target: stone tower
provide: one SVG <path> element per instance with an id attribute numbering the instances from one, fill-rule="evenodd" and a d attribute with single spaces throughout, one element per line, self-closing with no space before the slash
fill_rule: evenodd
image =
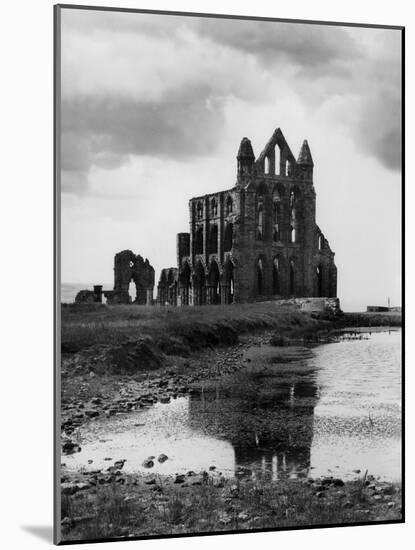
<path id="1" fill-rule="evenodd" d="M 335 297 L 337 292 L 337 272 L 332 251 L 327 240 L 316 224 L 315 215 L 316 195 L 313 183 L 313 161 L 308 142 L 304 140 L 297 161 L 293 155 L 279 127 L 274 133 L 256 160 L 250 139 L 243 137 L 237 155 L 237 176 L 235 186 L 228 190 L 193 198 L 189 201 L 190 233 L 179 233 L 177 240 L 177 270 L 164 270 L 159 284 L 160 292 L 167 302 L 179 305 L 224 304 L 293 297 Z M 169 294 L 169 279 L 175 291 Z"/>

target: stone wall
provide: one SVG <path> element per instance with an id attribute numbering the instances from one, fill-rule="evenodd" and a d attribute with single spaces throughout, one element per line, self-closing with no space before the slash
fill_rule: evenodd
<path id="1" fill-rule="evenodd" d="M 313 162 L 308 142 L 304 141 L 296 161 L 280 129 L 276 129 L 256 161 L 249 138 L 243 138 L 237 156 L 237 177 L 235 186 L 231 189 L 194 198 L 189 201 L 189 233 L 180 233 L 177 238 L 177 298 L 173 301 L 179 305 L 242 302 L 294 296 L 318 296 L 335 297 L 337 293 L 337 271 L 334 261 L 334 254 L 315 220 L 316 196 L 313 184 Z"/>

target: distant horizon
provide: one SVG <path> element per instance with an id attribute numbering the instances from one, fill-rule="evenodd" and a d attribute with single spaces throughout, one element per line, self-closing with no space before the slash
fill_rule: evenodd
<path id="1" fill-rule="evenodd" d="M 69 303 L 74 302 L 75 298 L 77 292 L 84 289 L 91 290 L 94 284 L 98 284 L 103 286 L 103 290 L 112 290 L 115 283 L 91 282 L 77 283 L 61 282 L 61 303 Z M 345 308 L 343 304 L 341 299 L 339 298 L 340 302 L 340 306 L 343 311 L 350 312 L 355 312 L 366 311 L 367 306 L 387 306 L 387 297 L 385 303 L 369 303 L 363 306 L 359 309 L 353 308 Z M 64 291 L 64 286 L 76 287 L 75 291 L 70 293 Z M 393 303 L 391 302 L 390 307 L 402 307 L 402 303 Z M 72 297 L 71 301 L 64 300 L 63 297 L 69 295 Z M 157 285 L 155 285 L 154 292 L 154 298 L 156 297 Z M 134 305 L 134 307 L 142 307 L 144 306 Z M 271 297 L 269 301 L 273 301 Z"/>

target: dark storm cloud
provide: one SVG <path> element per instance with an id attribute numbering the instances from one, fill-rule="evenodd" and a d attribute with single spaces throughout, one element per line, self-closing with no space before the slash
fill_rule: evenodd
<path id="1" fill-rule="evenodd" d="M 269 22 L 225 20 L 217 21 L 207 19 L 201 21 L 200 32 L 216 42 L 255 56 L 267 64 L 280 61 L 282 57 L 288 58 L 301 67 L 314 69 L 332 63 L 333 61 L 350 60 L 358 55 L 356 44 L 352 37 L 339 27 L 333 27 Z"/>
<path id="2" fill-rule="evenodd" d="M 398 57 L 387 61 L 370 57 L 356 30 L 352 34 L 338 27 L 251 21 L 174 17 L 88 12 L 80 13 L 70 9 L 65 15 L 67 36 L 87 37 L 91 44 L 80 41 L 85 55 L 72 65 L 73 56 L 68 55 L 68 82 L 91 82 L 90 88 L 77 90 L 64 100 L 62 106 L 62 149 L 63 189 L 70 191 L 80 191 L 87 188 L 87 176 L 91 167 L 116 168 L 127 162 L 131 155 L 146 155 L 184 160 L 212 154 L 217 146 L 225 120 L 224 107 L 226 98 L 233 96 L 245 101 L 248 107 L 265 101 L 267 80 L 261 80 L 266 72 L 277 87 L 279 78 L 292 84 L 293 92 L 309 109 L 316 110 L 326 101 L 339 95 L 351 98 L 358 106 L 348 122 L 351 139 L 363 150 L 377 158 L 387 169 L 396 170 L 400 168 L 400 86 L 392 68 L 400 61 Z M 154 40 L 166 50 L 146 50 L 146 55 L 155 58 L 148 74 L 165 76 L 165 82 L 156 80 L 154 88 L 143 86 L 129 75 L 143 75 L 137 67 L 137 38 L 143 34 Z M 108 79 L 94 80 L 94 69 L 101 58 L 87 57 L 97 41 L 109 46 L 106 64 Z M 194 46 L 195 56 L 183 61 L 193 68 L 186 77 L 179 71 L 183 50 L 176 48 L 189 33 L 194 36 L 187 46 Z M 248 82 L 258 82 L 258 90 L 243 92 Z M 141 98 L 133 97 L 135 90 L 146 89 Z M 126 73 L 117 73 L 117 67 L 128 66 Z M 160 60 L 169 59 L 172 65 L 160 64 Z M 102 82 L 109 85 L 108 89 L 101 90 Z M 239 78 L 245 70 L 246 80 Z M 165 84 L 166 88 L 160 93 L 160 88 Z"/>
<path id="3" fill-rule="evenodd" d="M 379 90 L 375 97 L 366 99 L 361 110 L 360 118 L 357 129 L 358 145 L 370 154 L 374 156 L 382 165 L 391 170 L 401 170 L 401 148 L 402 144 L 401 135 L 401 101 L 399 90 Z"/>
<path id="4" fill-rule="evenodd" d="M 156 155 L 160 157 L 185 159 L 211 154 L 217 143 L 217 137 L 224 125 L 223 104 L 221 99 L 213 97 L 207 88 L 195 88 L 173 92 L 159 102 L 137 100 L 127 97 L 104 97 L 98 98 L 82 97 L 78 99 L 64 100 L 62 104 L 62 170 L 69 172 L 73 176 L 63 178 L 64 190 L 74 190 L 74 176 L 87 171 L 92 166 L 107 168 L 116 168 L 122 165 L 130 155 Z M 82 177 L 79 185 L 84 185 L 85 181 Z M 72 182 L 66 186 L 65 182 Z"/>

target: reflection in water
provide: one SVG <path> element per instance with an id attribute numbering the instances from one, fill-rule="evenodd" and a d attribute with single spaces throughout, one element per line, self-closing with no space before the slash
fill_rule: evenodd
<path id="1" fill-rule="evenodd" d="M 313 430 L 313 418 L 318 392 L 315 380 L 315 371 L 301 362 L 280 371 L 273 367 L 264 367 L 258 371 L 238 373 L 223 379 L 214 385 L 203 388 L 201 395 L 191 396 L 189 403 L 189 425 L 197 432 L 229 441 L 234 448 L 236 467 L 254 469 L 257 476 L 272 474 L 273 478 L 306 476 L 310 467 L 310 458 Z"/>
<path id="2" fill-rule="evenodd" d="M 311 350 L 265 346 L 251 348 L 245 357 L 251 360 L 248 368 L 215 381 L 204 381 L 198 394 L 125 415 L 96 420 L 80 429 L 82 452 L 63 458 L 69 468 L 105 468 L 112 464 L 104 458 L 127 459 L 124 469 L 128 471 L 143 471 L 142 461 L 150 455 L 168 454 L 169 460 L 160 465 L 156 460 L 152 471 L 166 474 L 207 469 L 213 465 L 227 476 L 248 474 L 275 479 L 333 474 L 342 477 L 354 477 L 353 470 L 358 469 L 389 479 L 400 479 L 400 330 L 389 333 L 372 334 L 368 340 L 355 339 L 319 346 Z"/>

